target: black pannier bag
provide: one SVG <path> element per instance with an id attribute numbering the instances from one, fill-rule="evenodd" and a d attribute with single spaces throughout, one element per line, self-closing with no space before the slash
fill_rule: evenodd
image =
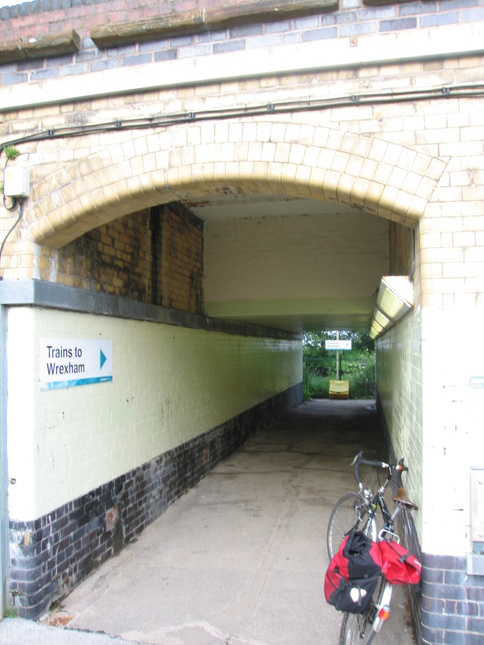
<path id="1" fill-rule="evenodd" d="M 367 610 L 381 574 L 381 553 L 378 545 L 360 531 L 352 529 L 344 539 L 338 551 L 332 559 L 325 575 L 324 592 L 326 601 L 340 611 L 354 613 L 362 613 Z"/>

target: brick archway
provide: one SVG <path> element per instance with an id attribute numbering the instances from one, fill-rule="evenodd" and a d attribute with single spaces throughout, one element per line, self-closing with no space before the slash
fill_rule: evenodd
<path id="1" fill-rule="evenodd" d="M 91 229 L 135 211 L 173 201 L 198 199 L 221 193 L 284 195 L 345 204 L 359 208 L 366 212 L 412 227 L 418 222 L 446 165 L 445 161 L 384 140 L 335 130 L 326 127 L 265 120 L 231 122 L 209 122 L 178 125 L 162 131 L 136 131 L 118 134 L 106 133 L 100 137 L 99 149 L 85 158 L 71 163 L 35 183 L 26 216 L 30 237 L 34 242 L 60 248 Z"/>

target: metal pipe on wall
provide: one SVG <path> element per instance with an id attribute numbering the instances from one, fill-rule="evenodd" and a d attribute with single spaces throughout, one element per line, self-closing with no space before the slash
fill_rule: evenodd
<path id="1" fill-rule="evenodd" d="M 4 615 L 7 604 L 7 597 L 8 565 L 9 561 L 8 552 L 9 547 L 8 534 L 8 479 L 7 456 L 7 362 L 6 352 L 7 326 L 6 320 L 7 312 L 6 307 L 0 304 L 0 345 L 2 349 L 0 361 L 0 478 L 0 620 L 2 620 Z"/>

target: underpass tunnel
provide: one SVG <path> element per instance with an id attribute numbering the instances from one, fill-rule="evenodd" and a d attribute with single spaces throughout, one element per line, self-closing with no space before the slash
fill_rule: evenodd
<path id="1" fill-rule="evenodd" d="M 437 528 L 447 521 L 445 507 L 425 506 L 433 485 L 424 459 L 435 452 L 425 433 L 432 409 L 425 403 L 424 388 L 435 389 L 439 367 L 423 358 L 434 355 L 452 320 L 441 321 L 439 311 L 428 307 L 432 286 L 422 272 L 422 225 L 446 163 L 424 154 L 412 155 L 403 146 L 378 144 L 314 126 L 314 139 L 326 138 L 327 144 L 311 144 L 285 141 L 295 126 L 261 122 L 253 150 L 241 140 L 237 162 L 220 162 L 220 145 L 202 144 L 202 125 L 183 126 L 161 134 L 103 134 L 89 159 L 67 164 L 63 172 L 42 174 L 42 164 L 19 230 L 33 263 L 25 275 L 12 265 L 0 284 L 7 364 L 7 402 L 11 599 L 22 617 L 37 618 L 113 555 L 118 555 L 177 500 L 252 437 L 302 404 L 302 331 L 370 328 L 382 276 L 402 276 L 413 281 L 414 305 L 407 315 L 377 340 L 377 392 L 374 412 L 383 431 L 384 458 L 404 457 L 413 465 L 406 484 L 409 496 L 425 510 L 404 527 L 407 548 L 418 553 L 434 549 Z M 264 161 L 264 145 L 277 137 L 282 138 L 280 153 L 287 157 L 287 172 Z M 468 543 L 468 520 L 460 519 L 446 539 L 448 545 Z M 334 148 L 347 146 L 356 177 L 340 171 L 341 153 L 328 150 L 330 138 Z M 366 177 L 370 155 L 371 168 L 402 181 L 399 188 Z M 156 149 L 167 169 L 149 170 Z M 311 162 L 334 159 L 335 168 L 323 171 Z M 119 170 L 119 154 L 141 150 Z M 220 138 L 216 124 L 205 137 Z M 47 153 L 48 147 L 35 143 L 36 154 Z M 477 356 L 468 356 L 468 368 L 473 370 Z M 418 624 L 419 600 L 412 599 Z M 191 152 L 185 144 L 193 137 L 196 141 Z M 439 548 L 452 550 L 438 537 Z"/>
<path id="2" fill-rule="evenodd" d="M 285 195 L 239 192 L 235 194 L 225 189 L 218 194 L 153 207 L 109 222 L 50 252 L 49 271 L 56 283 L 34 282 L 34 293 L 9 308 L 10 426 L 23 426 L 25 442 L 14 443 L 12 433 L 9 458 L 11 515 L 26 518 L 41 516 L 51 528 L 51 547 L 59 542 L 56 514 L 74 514 L 78 534 L 92 540 L 101 527 L 106 536 L 94 559 L 81 555 L 83 565 L 68 566 L 59 582 L 33 597 L 27 584 L 14 578 L 13 591 L 20 613 L 33 617 L 55 597 L 63 596 L 109 553 L 117 553 L 183 493 L 254 433 L 302 401 L 301 333 L 307 329 L 368 329 L 381 276 L 411 267 L 413 260 L 413 231 L 401 232 L 405 227 L 347 205 Z M 113 370 L 105 382 L 78 387 L 83 378 L 61 372 L 85 365 L 83 361 L 61 361 L 63 354 L 87 355 L 90 341 L 97 338 L 103 353 L 112 361 Z M 40 411 L 32 426 L 29 406 L 20 405 L 23 368 L 12 359 L 30 336 L 32 356 L 38 357 L 31 367 L 40 383 L 40 393 L 33 392 L 33 407 Z M 18 541 L 35 530 L 29 519 L 15 523 Z M 101 284 L 109 291 L 105 295 L 92 289 Z M 47 347 L 47 372 L 40 366 Z M 45 407 L 51 392 L 57 403 Z M 13 557 L 18 558 L 19 546 L 12 546 Z M 126 310 L 120 293 L 129 298 Z M 109 253 L 119 247 L 119 258 Z M 104 388 L 101 399 L 95 388 Z M 64 545 L 72 548 L 72 537 Z"/>
<path id="3" fill-rule="evenodd" d="M 484 390 L 484 189 L 483 2 L 409 2 L 402 0 L 205 1 L 201 3 L 100 2 L 0 0 L 0 172 L 4 170 L 0 221 L 0 621 L 5 607 L 25 619 L 36 619 L 99 573 L 92 594 L 105 593 L 104 565 L 122 579 L 118 565 L 156 524 L 184 508 L 192 492 L 195 504 L 164 543 L 176 562 L 178 542 L 188 538 L 191 517 L 204 546 L 192 545 L 185 564 L 198 564 L 222 542 L 218 521 L 234 511 L 234 525 L 251 519 L 250 540 L 230 527 L 242 564 L 251 547 L 258 548 L 254 574 L 235 602 L 219 613 L 222 627 L 241 612 L 248 619 L 267 582 L 281 614 L 290 619 L 298 594 L 279 594 L 277 579 L 288 589 L 307 548 L 284 553 L 301 539 L 312 541 L 314 561 L 321 561 L 321 512 L 330 508 L 335 472 L 344 470 L 360 443 L 390 460 L 404 457 L 410 468 L 405 483 L 408 495 L 421 509 L 400 527 L 404 545 L 423 560 L 422 582 L 410 596 L 417 640 L 423 643 L 482 643 L 484 554 L 482 397 Z M 302 333 L 309 331 L 367 329 L 375 336 L 376 398 L 356 415 L 345 413 L 361 401 L 304 401 Z M 156 632 L 143 640 L 229 641 L 228 634 L 184 623 L 180 631 Z M 303 617 L 319 612 L 318 573 L 300 567 L 299 590 L 307 601 Z M 326 613 L 322 620 L 300 625 L 305 645 L 325 635 Z M 228 585 L 217 562 L 203 574 L 219 583 L 208 590 L 221 600 Z M 163 559 L 149 593 L 155 600 L 160 580 L 169 594 L 184 576 L 163 579 Z M 220 507 L 203 499 L 202 483 L 231 494 Z M 404 291 L 401 311 L 385 309 L 383 301 L 397 283 Z M 261 621 L 284 640 L 284 626 L 270 610 Z M 262 483 L 285 461 L 270 500 Z M 299 504 L 311 522 L 306 533 L 294 513 Z M 157 535 L 140 553 L 149 566 Z M 363 417 L 379 429 L 378 439 L 370 439 Z M 273 561 L 265 544 L 283 546 Z M 138 609 L 142 586 L 125 614 Z M 202 514 L 210 509 L 213 522 L 207 531 Z M 259 533 L 255 527 L 262 518 L 274 520 Z M 325 440 L 319 426 L 337 428 Z M 293 438 L 285 442 L 287 422 L 293 424 Z M 196 575 L 196 570 L 181 566 L 175 571 Z M 143 620 L 157 615 L 143 606 Z M 354 484 L 350 471 L 341 488 Z M 275 577 L 268 564 L 277 561 Z"/>
<path id="4" fill-rule="evenodd" d="M 372 456 L 385 449 L 374 401 L 352 400 L 347 401 L 313 400 L 299 405 L 249 438 L 240 448 L 213 468 L 207 476 L 184 495 L 115 558 L 105 563 L 49 613 L 48 625 L 65 624 L 71 629 L 90 630 L 141 642 L 165 643 L 171 639 L 186 643 L 261 643 L 287 645 L 323 642 L 338 643 L 342 614 L 325 602 L 323 591 L 324 574 L 328 565 L 326 530 L 331 510 L 342 494 L 356 489 L 351 462 L 357 450 Z M 397 645 L 413 645 L 415 641 L 407 589 L 402 587 L 395 590 L 390 617 L 381 636 Z M 143 603 L 132 603 L 133 597 L 142 598 Z"/>

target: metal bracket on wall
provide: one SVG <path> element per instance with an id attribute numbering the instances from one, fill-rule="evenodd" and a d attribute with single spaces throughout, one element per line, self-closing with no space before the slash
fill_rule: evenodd
<path id="1" fill-rule="evenodd" d="M 466 571 L 468 575 L 479 576 L 484 576 L 484 554 L 472 554 L 467 554 L 467 564 Z"/>
<path id="2" fill-rule="evenodd" d="M 467 573 L 470 575 L 484 576 L 484 467 L 471 467 L 471 524 L 473 548 L 473 553 L 467 555 Z"/>

